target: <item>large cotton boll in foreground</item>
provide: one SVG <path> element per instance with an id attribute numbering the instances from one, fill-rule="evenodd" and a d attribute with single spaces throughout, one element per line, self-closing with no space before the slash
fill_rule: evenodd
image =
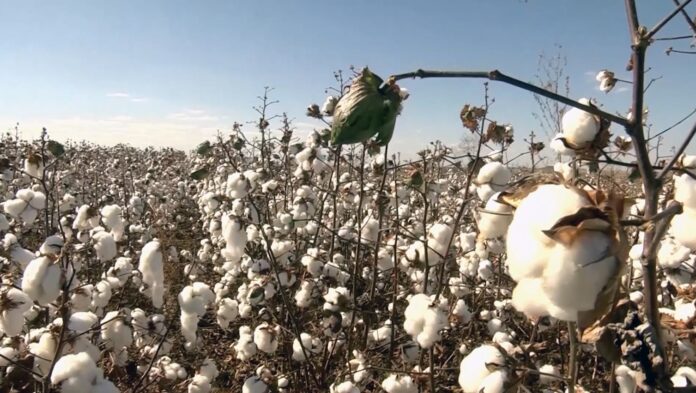
<path id="1" fill-rule="evenodd" d="M 555 242 L 542 232 L 549 229 L 562 217 L 573 214 L 581 207 L 589 204 L 589 200 L 578 192 L 561 185 L 542 185 L 526 197 L 517 208 L 507 232 L 507 264 L 512 278 L 517 281 L 525 277 L 540 277 L 548 260 L 549 252 Z"/>
<path id="2" fill-rule="evenodd" d="M 566 141 L 574 146 L 581 148 L 586 146 L 594 140 L 600 128 L 599 120 L 594 115 L 577 108 L 571 108 L 563 115 L 561 123 L 562 131 Z M 578 101 L 586 105 L 590 104 L 589 99 L 583 98 Z"/>
<path id="3" fill-rule="evenodd" d="M 33 300 L 44 306 L 54 301 L 58 296 L 60 292 L 60 284 L 62 273 L 60 264 L 53 262 L 50 257 L 44 256 L 35 259 L 30 262 L 24 272 L 22 279 L 22 290 Z"/>
<path id="4" fill-rule="evenodd" d="M 563 310 L 563 315 L 558 315 L 552 309 L 551 316 L 568 321 L 576 320 L 578 311 L 588 311 L 594 309 L 597 296 L 607 283 L 610 277 L 614 275 L 618 266 L 617 259 L 610 253 L 610 239 L 606 234 L 599 232 L 587 231 L 580 234 L 571 246 L 567 247 L 562 244 L 557 244 L 550 255 L 548 265 L 544 272 L 543 278 L 544 280 L 543 289 L 549 299 L 559 310 Z"/>
<path id="5" fill-rule="evenodd" d="M 696 179 L 691 178 L 688 174 L 682 174 L 674 177 L 674 189 L 675 187 L 674 198 L 675 200 L 682 203 L 685 209 L 687 208 L 696 209 Z"/>

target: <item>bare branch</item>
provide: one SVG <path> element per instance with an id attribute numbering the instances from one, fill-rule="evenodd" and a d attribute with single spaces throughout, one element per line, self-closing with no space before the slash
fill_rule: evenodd
<path id="1" fill-rule="evenodd" d="M 620 116 L 612 114 L 591 106 L 582 104 L 579 102 L 564 96 L 549 91 L 542 88 L 509 76 L 497 70 L 493 70 L 488 72 L 482 71 L 436 71 L 419 69 L 413 72 L 398 74 L 391 76 L 395 82 L 402 79 L 413 78 L 479 78 L 506 83 L 534 93 L 560 102 L 596 115 L 609 120 L 625 127 L 630 124 L 628 120 Z"/>
<path id="2" fill-rule="evenodd" d="M 683 3 L 679 4 L 679 0 L 673 0 L 678 6 L 669 14 L 665 17 L 652 28 L 646 35 L 646 39 L 650 39 L 661 29 L 675 16 L 683 10 L 685 6 L 689 4 L 692 0 L 687 0 Z"/>
<path id="3" fill-rule="evenodd" d="M 669 163 L 663 168 L 658 177 L 658 179 L 663 179 L 669 171 L 676 163 L 679 159 L 679 158 L 688 146 L 696 133 L 696 122 L 692 127 L 689 133 L 686 138 L 681 145 L 677 150 Z"/>

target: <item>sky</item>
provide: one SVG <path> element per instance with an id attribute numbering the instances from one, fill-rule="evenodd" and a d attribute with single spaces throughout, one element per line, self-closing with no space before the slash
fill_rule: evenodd
<path id="1" fill-rule="evenodd" d="M 620 78 L 631 79 L 625 68 L 630 50 L 623 2 L 602 0 L 477 0 L 461 1 L 371 0 L 335 1 L 107 0 L 76 1 L 0 0 L 0 130 L 13 130 L 17 122 L 22 136 L 34 139 L 44 126 L 55 140 L 86 140 L 104 144 L 128 143 L 137 146 L 166 146 L 189 149 L 218 132 L 228 132 L 234 122 L 247 123 L 258 118 L 253 108 L 265 86 L 272 86 L 271 99 L 280 101 L 269 109 L 271 114 L 288 113 L 300 135 L 322 125 L 304 115 L 307 104 L 324 102 L 326 88 L 335 86 L 333 71 L 366 66 L 383 77 L 416 69 L 465 70 L 499 70 L 525 81 L 534 81 L 540 53 L 556 54 L 558 44 L 566 58 L 571 98 L 593 97 L 608 111 L 626 114 L 630 101 L 630 85 L 620 85 L 608 95 L 599 91 L 594 76 L 600 69 L 614 70 Z M 481 105 L 483 100 L 483 80 L 402 80 L 411 94 L 398 121 L 390 150 L 409 155 L 436 139 L 455 146 L 465 134 L 457 115 L 464 104 Z M 648 52 L 649 77 L 657 79 L 646 98 L 654 131 L 664 129 L 696 108 L 696 56 L 664 54 L 668 46 L 689 50 L 689 41 L 657 42 Z M 532 114 L 538 110 L 531 93 L 495 82 L 490 84 L 490 95 L 496 99 L 489 116 L 500 122 L 514 125 L 518 141 L 532 131 L 544 135 Z M 640 22 L 650 27 L 671 11 L 673 3 L 667 0 L 637 0 Z M 660 36 L 689 34 L 684 18 L 677 16 Z M 693 118 L 667 134 L 666 146 L 673 146 L 693 123 Z M 691 15 L 696 14 L 696 4 L 686 7 Z M 252 124 L 243 127 L 254 135 Z"/>

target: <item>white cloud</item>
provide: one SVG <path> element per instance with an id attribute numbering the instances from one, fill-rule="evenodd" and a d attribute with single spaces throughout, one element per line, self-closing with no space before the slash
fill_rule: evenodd
<path id="1" fill-rule="evenodd" d="M 107 93 L 105 97 L 121 99 L 126 99 L 131 102 L 138 103 L 145 102 L 149 101 L 149 98 L 143 97 L 132 96 L 131 94 L 123 92 L 114 92 L 110 93 Z"/>
<path id="2" fill-rule="evenodd" d="M 177 112 L 169 114 L 167 118 L 174 120 L 190 122 L 212 122 L 220 120 L 219 116 L 212 115 L 208 113 L 204 110 L 198 109 L 184 109 L 184 110 Z"/>

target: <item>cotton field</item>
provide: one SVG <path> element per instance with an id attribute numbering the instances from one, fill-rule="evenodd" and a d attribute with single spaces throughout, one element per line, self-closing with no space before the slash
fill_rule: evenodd
<path id="1" fill-rule="evenodd" d="M 442 143 L 431 144 L 415 161 L 402 161 L 374 142 L 335 146 L 336 130 L 319 130 L 300 140 L 287 121 L 281 130 L 262 129 L 267 139 L 253 137 L 238 125 L 230 133 L 200 144 L 195 152 L 95 146 L 87 143 L 62 145 L 47 136 L 31 143 L 6 135 L 2 141 L 2 266 L 0 367 L 3 391 L 117 392 L 121 391 L 244 392 L 443 392 L 566 391 L 571 377 L 573 391 L 599 391 L 611 385 L 626 393 L 655 383 L 654 364 L 668 360 L 673 387 L 696 384 L 694 331 L 696 194 L 696 156 L 683 155 L 659 200 L 662 214 L 676 213 L 658 247 L 658 298 L 666 353 L 654 353 L 655 334 L 645 318 L 641 254 L 644 231 L 651 222 L 643 220 L 644 194 L 622 171 L 612 172 L 625 186 L 616 187 L 589 172 L 581 158 L 605 130 L 593 116 L 573 108 L 565 114 L 559 152 L 565 157 L 550 170 L 534 173 L 506 164 L 506 141 L 485 133 L 486 112 L 463 113 L 480 144 L 475 156 L 458 157 Z M 315 117 L 330 121 L 341 106 L 332 96 Z M 510 143 L 515 131 L 508 125 L 502 129 Z M 407 96 L 403 90 L 393 98 L 401 103 Z"/>
<path id="2" fill-rule="evenodd" d="M 566 65 L 556 66 L 555 82 L 535 85 L 499 71 L 444 71 L 420 69 L 383 78 L 367 67 L 334 74 L 338 86 L 329 88 L 305 109 L 311 131 L 286 115 L 271 115 L 271 88 L 265 88 L 254 123 L 236 123 L 189 151 L 62 141 L 45 128 L 34 141 L 19 137 L 19 127 L 0 136 L 0 392 L 85 393 L 145 392 L 340 393 L 483 393 L 696 392 L 696 158 L 690 145 L 696 133 L 691 113 L 666 125 L 663 113 L 653 118 L 645 103 L 649 86 L 663 78 L 646 66 L 646 49 L 663 41 L 693 40 L 693 35 L 663 36 L 661 29 L 676 17 L 696 32 L 683 0 L 651 28 L 640 25 L 634 0 L 625 1 L 630 40 L 621 61 L 630 55 L 625 72 L 593 71 L 596 92 L 632 91 L 622 108 L 618 99 L 571 98 L 558 89 Z M 484 79 L 481 101 L 463 103 L 455 122 L 464 138 L 460 147 L 433 141 L 408 158 L 396 150 L 401 116 L 415 102 L 407 88 L 425 78 Z M 532 92 L 551 131 L 543 141 L 533 132 L 520 132 L 495 104 L 493 84 Z M 216 119 L 199 109 L 171 115 L 169 120 Z M 149 103 L 149 98 L 111 92 L 107 97 L 131 103 Z M 673 130 L 679 142 L 667 153 L 662 135 Z M 694 54 L 669 46 L 666 55 Z"/>

